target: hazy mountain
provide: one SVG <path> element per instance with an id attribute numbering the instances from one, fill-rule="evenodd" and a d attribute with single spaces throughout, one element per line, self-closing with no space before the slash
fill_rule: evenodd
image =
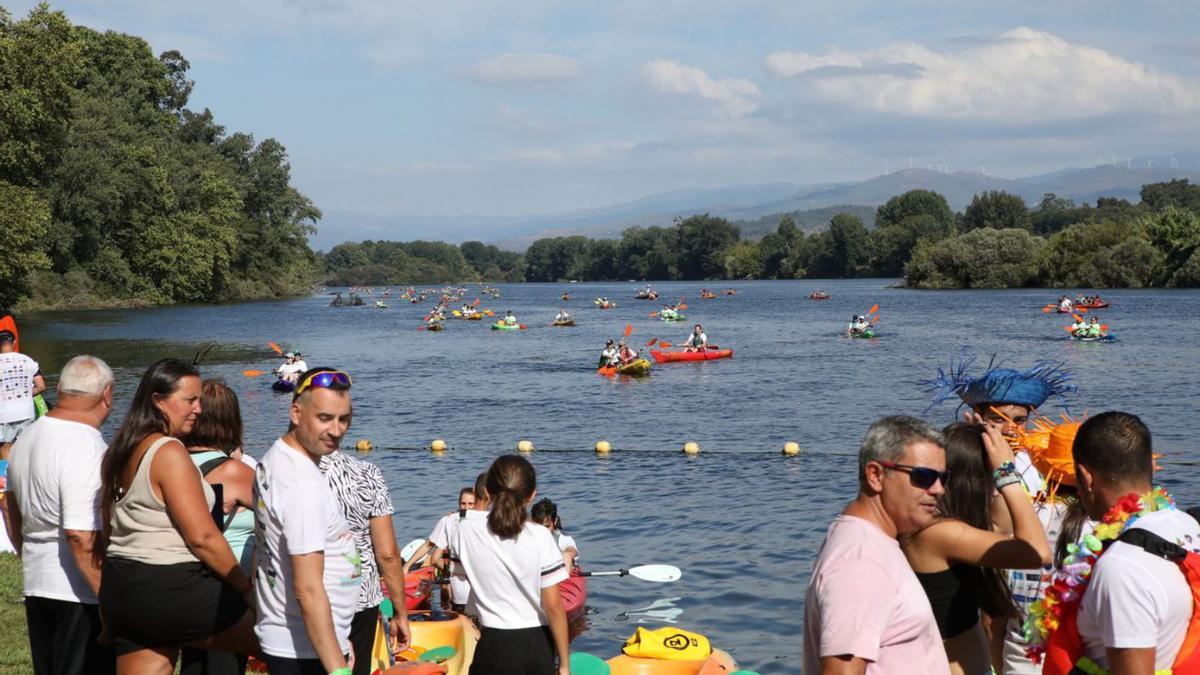
<path id="1" fill-rule="evenodd" d="M 1132 158 L 1085 168 L 1069 168 L 1025 178 L 1009 179 L 972 171 L 942 172 L 925 169 L 906 169 L 856 182 L 803 185 L 792 183 L 745 184 L 717 188 L 673 190 L 605 207 L 558 214 L 510 217 L 464 216 L 373 216 L 329 210 L 312 240 L 313 247 L 326 250 L 339 242 L 369 239 L 409 240 L 422 238 L 458 242 L 475 238 L 519 251 L 537 238 L 580 234 L 591 237 L 616 237 L 629 226 L 668 225 L 676 218 L 705 212 L 758 228 L 786 213 L 798 213 L 807 226 L 813 218 L 829 220 L 841 205 L 877 207 L 896 195 L 915 188 L 941 192 L 955 211 L 963 210 L 975 194 L 995 189 L 1019 195 L 1032 207 L 1048 192 L 1080 202 L 1093 202 L 1100 196 L 1137 200 L 1141 185 L 1183 177 L 1200 183 L 1200 154 Z M 869 212 L 861 208 L 856 214 L 862 216 Z"/>

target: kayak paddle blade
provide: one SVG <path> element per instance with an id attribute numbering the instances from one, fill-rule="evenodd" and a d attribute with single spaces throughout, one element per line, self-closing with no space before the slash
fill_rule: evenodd
<path id="1" fill-rule="evenodd" d="M 879 310 L 879 306 L 876 302 L 867 312 L 867 316 Z"/>
<path id="2" fill-rule="evenodd" d="M 603 660 L 591 654 L 580 652 L 575 652 L 570 654 L 569 661 L 569 668 L 571 675 L 610 675 L 611 671 L 611 667 Z"/>
<path id="3" fill-rule="evenodd" d="M 626 325 L 624 332 L 624 337 L 629 337 L 631 334 L 633 330 L 632 324 L 631 323 Z"/>
<path id="4" fill-rule="evenodd" d="M 244 370 L 243 375 L 247 377 L 257 377 L 263 375 L 268 371 L 256 370 Z"/>
<path id="5" fill-rule="evenodd" d="M 383 616 L 387 619 L 391 619 L 394 614 L 395 610 L 390 598 L 385 598 L 380 606 L 380 610 Z"/>
<path id="6" fill-rule="evenodd" d="M 411 541 L 403 547 L 400 554 L 402 559 L 406 561 L 410 560 L 416 552 L 424 543 L 426 539 L 419 538 Z"/>
<path id="7" fill-rule="evenodd" d="M 641 565 L 633 567 L 628 570 L 629 575 L 642 580 L 661 583 L 673 582 L 679 580 L 682 575 L 681 570 L 677 567 L 669 565 L 662 565 L 655 564 L 651 565 Z"/>

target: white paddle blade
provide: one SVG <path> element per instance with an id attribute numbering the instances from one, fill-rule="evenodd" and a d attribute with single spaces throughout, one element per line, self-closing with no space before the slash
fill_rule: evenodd
<path id="1" fill-rule="evenodd" d="M 677 567 L 669 565 L 655 565 L 644 565 L 632 567 L 628 571 L 631 576 L 647 581 L 664 583 L 677 581 L 682 577 L 681 570 Z"/>
<path id="2" fill-rule="evenodd" d="M 411 541 L 402 548 L 401 553 L 402 560 L 408 561 L 424 543 L 425 539 L 419 538 Z"/>

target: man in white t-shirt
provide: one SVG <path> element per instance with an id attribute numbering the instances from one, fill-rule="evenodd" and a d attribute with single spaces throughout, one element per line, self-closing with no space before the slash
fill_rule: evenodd
<path id="1" fill-rule="evenodd" d="M 1164 544 L 1181 555 L 1200 552 L 1200 525 L 1189 515 L 1163 503 L 1160 509 L 1142 514 L 1103 552 L 1093 568 L 1078 610 L 1078 629 L 1084 657 L 1109 673 L 1152 673 L 1174 668 L 1174 673 L 1195 673 L 1200 666 L 1194 645 L 1188 654 L 1179 654 L 1193 614 L 1193 591 L 1178 563 L 1148 551 L 1146 545 Z M 1151 491 L 1154 472 L 1151 433 L 1138 417 L 1124 412 L 1106 412 L 1084 421 L 1075 439 L 1073 450 L 1080 501 L 1092 519 L 1099 520 L 1126 496 L 1143 496 Z M 1188 656 L 1193 657 L 1189 665 L 1180 665 Z"/>
<path id="2" fill-rule="evenodd" d="M 115 672 L 115 652 L 96 641 L 101 631 L 97 597 L 101 573 L 93 558 L 93 547 L 102 524 L 98 504 L 101 485 L 100 468 L 107 446 L 98 430 L 112 410 L 113 373 L 101 359 L 78 355 L 65 365 L 58 384 L 57 407 L 28 427 L 11 449 L 8 483 L 12 537 L 22 559 L 25 606 L 33 669 L 36 674 L 81 675 Z"/>
<path id="3" fill-rule="evenodd" d="M 486 489 L 486 472 L 477 477 L 473 491 L 474 501 L 471 509 L 452 512 L 440 520 L 430 536 L 430 542 L 435 546 L 432 556 L 432 564 L 450 575 L 451 609 L 456 612 L 466 612 L 470 596 L 471 587 L 456 553 L 451 548 L 451 544 L 454 540 L 460 523 L 469 519 L 486 519 L 488 510 L 490 504 Z"/>
<path id="4" fill-rule="evenodd" d="M 44 379 L 39 373 L 38 363 L 31 358 L 15 350 L 15 334 L 6 330 L 0 330 L 0 459 L 7 459 L 10 447 L 17 437 L 36 417 L 34 397 L 45 389 Z"/>
<path id="5" fill-rule="evenodd" d="M 290 410 L 290 430 L 272 446 L 260 460 L 255 479 L 255 503 L 257 559 L 255 585 L 258 614 L 255 629 L 271 672 L 322 675 L 349 675 L 348 655 L 352 653 L 349 635 L 359 593 L 361 562 L 354 538 L 331 489 L 317 467 L 321 457 L 336 451 L 351 422 L 350 376 L 330 369 L 315 369 L 301 375 Z"/>

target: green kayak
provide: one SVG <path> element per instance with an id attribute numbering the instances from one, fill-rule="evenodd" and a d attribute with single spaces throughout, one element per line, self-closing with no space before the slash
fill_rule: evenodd
<path id="1" fill-rule="evenodd" d="M 498 322 L 491 325 L 492 330 L 516 331 L 525 329 L 526 326 L 522 324 L 510 325 L 503 322 Z"/>
<path id="2" fill-rule="evenodd" d="M 852 338 L 868 339 L 872 339 L 876 337 L 876 333 L 872 330 L 868 329 L 861 332 L 855 333 L 851 333 Z"/>

